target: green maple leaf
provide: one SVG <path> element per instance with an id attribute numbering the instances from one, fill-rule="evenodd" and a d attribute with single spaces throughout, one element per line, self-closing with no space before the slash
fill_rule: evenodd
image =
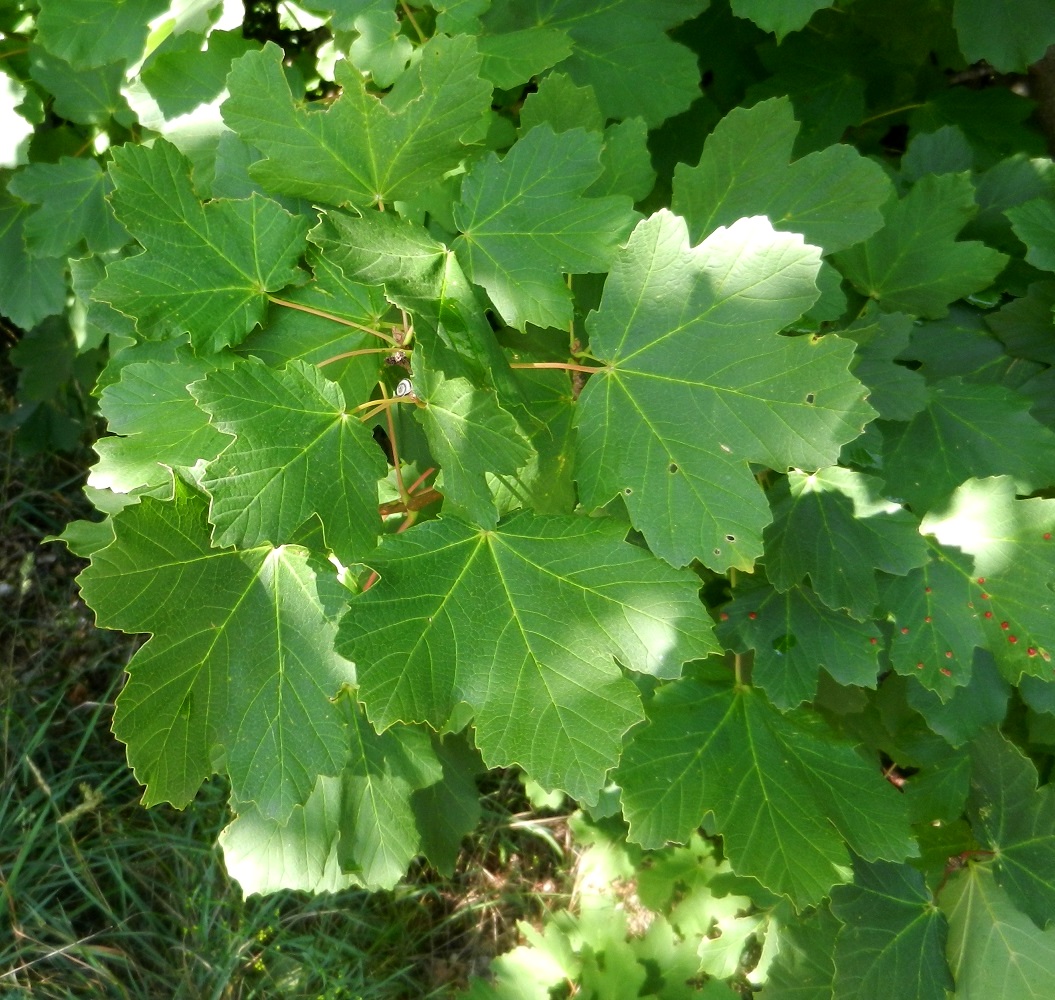
<path id="1" fill-rule="evenodd" d="M 67 287 L 65 278 L 66 262 L 59 257 L 33 257 L 26 252 L 25 231 L 28 220 L 32 218 L 32 208 L 4 191 L 0 191 L 0 252 L 6 264 L 0 270 L 0 313 L 25 330 L 31 329 L 48 316 L 60 314 L 66 306 Z"/>
<path id="2" fill-rule="evenodd" d="M 407 867 L 420 850 L 420 837 L 411 804 L 411 792 L 435 784 L 443 777 L 442 767 L 433 750 L 428 734 L 422 729 L 405 726 L 394 726 L 379 735 L 372 728 L 360 710 L 349 711 L 351 756 L 342 773 L 341 836 L 338 846 L 338 859 L 343 869 L 357 872 L 367 888 L 391 888 L 405 875 Z"/>
<path id="3" fill-rule="evenodd" d="M 37 40 L 49 51 L 66 60 L 78 70 L 100 66 L 118 59 L 131 64 L 142 55 L 149 29 L 147 24 L 168 6 L 167 0 L 41 0 L 37 22 Z"/>
<path id="4" fill-rule="evenodd" d="M 208 415 L 199 408 L 187 388 L 190 383 L 202 378 L 215 368 L 215 364 L 194 357 L 186 347 L 178 348 L 172 362 L 151 361 L 128 364 L 122 370 L 118 381 L 105 387 L 100 394 L 100 410 L 108 422 L 108 429 L 116 436 L 102 438 L 93 445 L 101 460 L 90 470 L 89 485 L 128 494 L 144 487 L 153 488 L 171 483 L 171 468 L 191 468 L 199 459 L 212 460 L 230 443 L 228 437 L 209 425 Z"/>
<path id="5" fill-rule="evenodd" d="M 842 444 L 856 437 L 873 412 L 863 400 L 864 389 L 847 371 L 852 348 L 836 339 L 787 338 L 774 335 L 815 301 L 819 250 L 804 245 L 799 235 L 775 233 L 763 218 L 746 219 L 712 234 L 699 247 L 689 247 L 684 221 L 663 210 L 635 230 L 608 277 L 599 309 L 589 318 L 590 350 L 605 366 L 590 378 L 578 402 L 578 479 L 583 503 L 595 508 L 622 492 L 633 522 L 657 554 L 678 566 L 697 558 L 714 569 L 749 568 L 762 551 L 761 531 L 770 518 L 767 503 L 747 463 L 758 462 L 776 469 L 832 465 Z"/>
<path id="6" fill-rule="evenodd" d="M 763 690 L 775 706 L 783 710 L 813 699 L 817 692 L 819 671 L 823 668 L 840 684 L 875 688 L 878 668 L 880 632 L 872 623 L 856 621 L 843 612 L 831 610 L 811 589 L 794 585 L 783 592 L 764 584 L 741 592 L 738 587 L 735 600 L 723 608 L 719 636 L 724 645 L 741 653 L 753 648 L 752 683 Z"/>
<path id="7" fill-rule="evenodd" d="M 140 73 L 141 80 L 166 117 L 175 118 L 217 98 L 224 90 L 232 61 L 255 47 L 254 42 L 244 37 L 241 31 L 215 31 L 209 33 L 207 48 L 202 52 L 202 35 L 188 31 L 178 35 L 170 35 L 162 45 L 151 54 Z"/>
<path id="8" fill-rule="evenodd" d="M 1009 209 L 1006 213 L 1007 218 L 1011 221 L 1014 232 L 1027 246 L 1026 260 L 1035 266 L 1050 271 L 1055 271 L 1055 203 L 1050 199 L 1036 199 Z"/>
<path id="9" fill-rule="evenodd" d="M 111 173 L 117 187 L 112 199 L 119 220 L 145 248 L 144 253 L 109 264 L 106 277 L 95 290 L 95 296 L 135 318 L 140 332 L 158 339 L 165 332 L 188 332 L 197 353 L 207 353 L 241 341 L 266 312 L 266 295 L 304 276 L 297 266 L 310 222 L 291 216 L 274 202 L 254 194 L 248 201 L 216 200 L 203 205 L 190 186 L 190 164 L 172 144 L 159 138 L 152 148 L 127 144 L 116 149 Z"/>
<path id="10" fill-rule="evenodd" d="M 607 118 L 642 117 L 651 128 L 687 108 L 699 94 L 699 76 L 694 55 L 687 48 L 672 41 L 664 32 L 699 13 L 706 5 L 705 0 L 658 0 L 643 7 L 635 0 L 612 0 L 602 5 L 585 5 L 575 0 L 535 0 L 518 4 L 495 4 L 483 20 L 489 35 L 533 27 L 543 27 L 562 31 L 572 40 L 572 55 L 559 65 L 577 84 L 592 84 Z"/>
<path id="11" fill-rule="evenodd" d="M 776 230 L 801 233 L 807 242 L 820 246 L 827 253 L 846 248 L 872 235 L 884 224 L 880 209 L 894 191 L 884 171 L 849 145 L 836 145 L 790 162 L 798 128 L 789 99 L 782 97 L 763 101 L 749 109 L 735 108 L 717 125 L 707 139 L 698 166 L 678 165 L 675 171 L 672 210 L 686 217 L 694 242 L 721 226 L 746 216 L 767 215 Z"/>
<path id="12" fill-rule="evenodd" d="M 779 0 L 775 3 L 771 0 L 732 0 L 731 9 L 736 16 L 750 19 L 765 31 L 776 34 L 778 41 L 791 32 L 797 31 L 806 26 L 813 14 L 820 10 L 833 6 L 834 0 Z"/>
<path id="13" fill-rule="evenodd" d="M 908 511 L 882 497 L 880 482 L 876 478 L 838 467 L 830 467 L 809 475 L 793 470 L 769 492 L 774 520 L 764 531 L 766 572 L 776 589 L 785 591 L 808 576 L 816 594 L 832 609 L 844 609 L 861 621 L 871 617 L 878 599 L 875 569 L 902 576 L 928 561 L 927 545 L 919 533 L 919 522 Z"/>
<path id="14" fill-rule="evenodd" d="M 988 729 L 971 743 L 971 797 L 968 812 L 978 840 L 994 852 L 996 879 L 1015 905 L 1029 915 L 1039 927 L 1044 928 L 1055 918 L 1055 789 L 1050 784 L 1037 789 L 1038 777 L 1034 764 L 995 729 Z"/>
<path id="15" fill-rule="evenodd" d="M 969 62 L 986 61 L 1002 72 L 1021 72 L 1042 57 L 1055 38 L 1051 6 L 1044 0 L 1007 0 L 995 4 L 982 0 L 954 0 L 953 21 L 961 49 Z"/>
<path id="16" fill-rule="evenodd" d="M 465 737 L 449 735 L 442 740 L 434 739 L 433 747 L 443 771 L 442 780 L 413 792 L 411 803 L 421 840 L 421 851 L 438 871 L 446 877 L 452 877 L 462 849 L 464 838 L 478 825 L 482 812 L 475 775 L 484 769 L 478 754 Z"/>
<path id="17" fill-rule="evenodd" d="M 866 859 L 900 860 L 917 852 L 902 799 L 883 778 L 876 763 L 867 761 L 851 744 L 835 738 L 817 716 L 800 712 L 782 716 L 761 694 L 748 687 L 732 685 L 724 668 L 715 668 L 661 687 L 649 707 L 649 725 L 634 732 L 615 777 L 622 789 L 623 812 L 630 825 L 630 840 L 652 848 L 671 840 L 684 842 L 710 810 L 734 871 L 754 877 L 771 891 L 789 896 L 798 908 L 818 903 L 836 883 L 850 881 L 848 846 Z"/>
<path id="18" fill-rule="evenodd" d="M 453 520 L 431 521 L 384 542 L 372 562 L 381 580 L 355 601 L 341 624 L 339 648 L 355 657 L 359 672 L 359 694 L 373 723 L 383 729 L 396 722 L 422 721 L 440 729 L 461 701 L 475 710 L 476 741 L 489 767 L 518 762 L 545 788 L 560 788 L 583 801 L 594 802 L 607 770 L 617 762 L 622 736 L 642 716 L 636 688 L 618 670 L 616 659 L 629 668 L 659 676 L 676 676 L 684 662 L 719 650 L 696 594 L 699 580 L 622 541 L 626 529 L 610 521 L 572 517 L 539 518 L 523 512 L 496 530 L 483 531 Z"/>
<path id="19" fill-rule="evenodd" d="M 924 566 L 900 578 L 888 577 L 883 581 L 879 603 L 895 626 L 889 653 L 891 664 L 898 673 L 914 677 L 925 687 L 935 692 L 944 700 L 950 698 L 956 688 L 970 683 L 975 647 L 985 646 L 985 635 L 978 617 L 983 613 L 982 589 L 971 575 L 971 562 L 958 553 L 935 545 L 932 559 Z"/>
<path id="20" fill-rule="evenodd" d="M 320 776 L 306 803 L 294 807 L 287 822 L 280 823 L 264 815 L 251 804 L 238 805 L 238 814 L 221 832 L 218 839 L 228 874 L 238 882 L 245 896 L 256 894 L 264 895 L 287 889 L 316 893 L 337 891 L 363 884 L 357 876 L 342 871 L 336 854 L 341 834 L 341 780 L 337 777 Z"/>
<path id="21" fill-rule="evenodd" d="M 536 91 L 527 95 L 521 108 L 519 121 L 522 134 L 546 122 L 555 133 L 562 133 L 578 128 L 590 131 L 604 131 L 605 118 L 601 111 L 595 91 L 589 84 L 579 86 L 566 73 L 554 72 L 545 76 L 539 83 Z"/>
<path id="22" fill-rule="evenodd" d="M 949 698 L 943 702 L 937 693 L 920 684 L 906 683 L 905 693 L 907 704 L 926 720 L 926 727 L 952 747 L 960 748 L 987 727 L 999 725 L 1006 719 L 1012 688 L 999 671 L 994 657 L 989 651 L 981 648 L 976 650 L 970 669 L 970 679 L 966 686 L 955 688 Z M 958 806 L 950 818 L 959 817 L 962 812 L 967 790 L 965 783 Z M 956 786 L 957 780 L 946 771 L 944 778 Z"/>
<path id="23" fill-rule="evenodd" d="M 572 42 L 565 31 L 550 27 L 532 27 L 501 34 L 480 36 L 478 43 L 482 60 L 481 75 L 499 88 L 510 89 L 531 80 L 535 76 L 568 58 L 572 51 Z"/>
<path id="24" fill-rule="evenodd" d="M 541 327 L 566 327 L 573 317 L 571 295 L 563 279 L 563 274 L 606 271 L 637 217 L 627 196 L 584 198 L 583 193 L 601 174 L 601 135 L 576 129 L 558 136 L 544 124 L 529 130 L 500 161 L 494 153 L 475 164 L 462 184 L 461 200 L 454 205 L 454 218 L 461 232 L 453 247 L 471 280 L 483 286 L 506 323 L 523 330 L 529 322 Z"/>
<path id="25" fill-rule="evenodd" d="M 357 281 L 382 285 L 389 300 L 415 317 L 415 335 L 419 341 L 429 341 L 456 354 L 476 383 L 504 388 L 513 399 L 518 396 L 506 358 L 500 349 L 482 307 L 453 252 L 430 235 L 423 227 L 382 213 L 368 213 L 361 219 L 337 212 L 330 212 L 310 234 L 311 241 L 321 249 L 323 256 Z"/>
<path id="26" fill-rule="evenodd" d="M 833 955 L 836 937 L 840 924 L 827 907 L 819 907 L 812 911 L 801 915 L 781 928 L 779 952 L 769 970 L 765 990 L 766 1000 L 832 1000 L 835 971 Z"/>
<path id="27" fill-rule="evenodd" d="M 1040 931 L 1025 914 L 1015 908 L 1005 891 L 996 883 L 992 870 L 984 865 L 972 864 L 951 878 L 939 897 L 939 903 L 949 922 L 947 957 L 956 985 L 956 1000 L 1046 1000 L 1055 994 L 1055 928 Z"/>
<path id="28" fill-rule="evenodd" d="M 30 77 L 54 97 L 53 111 L 64 118 L 81 124 L 107 126 L 112 119 L 129 129 L 137 120 L 121 90 L 125 82 L 126 66 L 124 62 L 109 62 L 105 65 L 89 70 L 76 70 L 67 62 L 36 45 L 30 45 Z"/>
<path id="29" fill-rule="evenodd" d="M 514 475 L 532 459 L 533 449 L 513 417 L 500 407 L 493 391 L 478 389 L 463 377 L 447 378 L 439 371 L 416 367 L 420 351 L 415 357 L 414 391 L 421 404 L 414 412 L 425 432 L 431 452 L 440 465 L 445 511 L 465 518 L 480 526 L 494 528 L 499 516 L 486 477 L 486 473 Z"/>
<path id="30" fill-rule="evenodd" d="M 977 593 L 975 604 L 987 636 L 987 644 L 999 664 L 1001 671 L 1012 683 L 1017 683 L 1023 673 L 1049 678 L 1055 646 L 1055 500 L 1040 498 L 1017 500 L 1015 483 L 1009 476 L 966 481 L 950 499 L 948 506 L 925 517 L 921 526 L 922 532 L 932 534 L 944 545 L 955 546 L 975 557 L 971 573 Z"/>
<path id="31" fill-rule="evenodd" d="M 870 864 L 858 861 L 854 865 L 854 883 L 833 888 L 831 909 L 843 925 L 836 940 L 834 1000 L 887 1000 L 892 997 L 944 1000 L 954 985 L 945 957 L 947 926 L 945 916 L 935 907 L 921 873 L 908 866 L 881 862 Z"/>
<path id="32" fill-rule="evenodd" d="M 1039 281 L 1030 285 L 1025 295 L 1012 300 L 995 312 L 984 317 L 987 323 L 1012 356 L 1055 366 L 1055 328 L 1053 324 L 1053 311 L 1055 307 L 1055 281 Z"/>
<path id="33" fill-rule="evenodd" d="M 956 241 L 957 234 L 978 211 L 969 174 L 925 175 L 901 200 L 888 202 L 884 210 L 885 226 L 864 242 L 833 256 L 834 265 L 865 295 L 876 300 L 883 311 L 902 312 L 934 318 L 946 315 L 950 302 L 986 288 L 1003 268 L 1008 257 L 976 241 Z"/>
<path id="34" fill-rule="evenodd" d="M 128 746 L 128 761 L 145 787 L 144 804 L 168 801 L 179 807 L 186 805 L 220 760 L 224 760 L 235 798 L 283 824 L 295 806 L 306 802 L 320 774 L 337 775 L 348 755 L 346 725 L 332 699 L 343 685 L 355 683 L 354 667 L 332 651 L 334 630 L 320 598 L 320 586 L 338 587 L 315 574 L 306 551 L 293 546 L 219 550 L 211 546 L 205 501 L 177 480 L 174 500 L 166 503 L 149 497 L 114 517 L 115 542 L 93 554 L 90 566 L 79 576 L 82 592 L 102 627 L 153 634 L 128 665 L 130 680 L 118 699 L 113 733 Z"/>
<path id="35" fill-rule="evenodd" d="M 340 386 L 347 401 L 368 400 L 384 367 L 382 344 L 377 337 L 363 329 L 378 330 L 386 327 L 383 318 L 390 318 L 391 306 L 385 297 L 383 288 L 349 279 L 330 258 L 309 245 L 308 262 L 313 274 L 312 280 L 302 286 L 284 291 L 281 298 L 273 297 L 264 325 L 253 331 L 238 347 L 238 354 L 257 357 L 272 368 L 280 368 L 289 361 L 300 360 L 323 369 L 326 377 Z M 355 353 L 374 350 L 379 353 Z"/>
<path id="36" fill-rule="evenodd" d="M 261 51 L 248 53 L 234 63 L 228 84 L 231 95 L 221 108 L 226 123 L 244 139 L 258 148 L 266 158 L 250 167 L 250 174 L 268 190 L 336 205 L 355 204 L 365 206 L 414 197 L 423 186 L 436 181 L 461 161 L 471 145 L 484 137 L 492 87 L 479 77 L 480 60 L 473 38 L 436 36 L 421 48 L 419 62 L 402 75 L 382 101 L 368 91 L 362 75 L 346 61 L 338 64 L 334 75 L 343 92 L 330 108 L 319 111 L 297 107 L 282 69 L 282 50 L 271 42 Z"/>
<path id="37" fill-rule="evenodd" d="M 876 309 L 868 309 L 853 325 L 837 332 L 841 338 L 852 340 L 858 345 L 851 370 L 868 388 L 868 403 L 879 412 L 881 418 L 893 420 L 910 420 L 927 405 L 928 395 L 923 375 L 895 362 L 908 349 L 914 326 L 912 317 L 898 313 L 883 314 Z"/>
<path id="38" fill-rule="evenodd" d="M 227 370 L 217 370 L 192 386 L 191 392 L 217 429 L 235 438 L 224 453 L 208 465 L 200 484 L 212 497 L 209 519 L 216 529 L 214 540 L 217 545 L 257 546 L 264 541 L 282 545 L 313 513 L 322 521 L 327 544 L 344 563 L 351 563 L 374 547 L 380 529 L 377 484 L 387 473 L 387 465 L 368 428 L 347 408 L 342 391 L 310 365 L 295 360 L 278 372 L 252 357 Z"/>
<path id="39" fill-rule="evenodd" d="M 400 22 L 394 10 L 389 5 L 387 9 L 374 9 L 362 11 L 355 19 L 353 25 L 359 36 L 350 47 L 349 56 L 354 65 L 363 72 L 370 74 L 375 86 L 384 89 L 391 87 L 403 73 L 413 53 L 413 46 L 409 39 L 402 34 Z"/>
<path id="40" fill-rule="evenodd" d="M 95 160 L 63 157 L 56 163 L 32 163 L 13 177 L 8 187 L 9 191 L 25 201 L 39 206 L 26 221 L 24 232 L 27 250 L 34 257 L 65 256 L 83 240 L 94 254 L 121 247 L 129 237 L 116 221 L 105 199 L 113 185 Z"/>
<path id="41" fill-rule="evenodd" d="M 883 466 L 887 492 L 908 501 L 918 513 L 937 509 L 954 489 L 970 477 L 1011 475 L 1021 494 L 1055 483 L 1055 433 L 1036 420 L 1030 413 L 1030 401 L 1019 393 L 999 385 L 974 384 L 950 377 L 928 387 L 928 405 L 906 424 L 883 423 Z"/>

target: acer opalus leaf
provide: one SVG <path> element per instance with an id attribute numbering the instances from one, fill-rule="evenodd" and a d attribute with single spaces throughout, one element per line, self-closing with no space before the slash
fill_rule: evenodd
<path id="1" fill-rule="evenodd" d="M 863 386 L 847 372 L 853 348 L 837 340 L 779 337 L 776 333 L 815 302 L 819 252 L 794 235 L 776 233 L 764 218 L 745 219 L 714 232 L 699 247 L 689 247 L 685 222 L 664 210 L 638 226 L 611 270 L 599 308 L 588 321 L 591 353 L 604 364 L 590 379 L 580 398 L 578 480 L 584 503 L 595 507 L 622 493 L 632 520 L 656 553 L 677 566 L 696 558 L 713 569 L 749 568 L 762 551 L 761 533 L 771 516 L 747 463 L 756 462 L 776 468 L 813 468 L 833 462 L 842 443 L 855 438 L 874 413 L 865 402 Z"/>
<path id="2" fill-rule="evenodd" d="M 144 802 L 186 805 L 220 760 L 224 760 L 235 796 L 281 823 L 308 799 L 320 774 L 337 775 L 348 753 L 345 725 L 332 698 L 356 677 L 352 665 L 332 651 L 334 630 L 319 594 L 319 585 L 336 586 L 319 578 L 303 548 L 260 546 L 240 550 L 211 548 L 204 500 L 177 480 L 174 501 L 164 502 L 147 498 L 114 517 L 115 542 L 93 554 L 91 564 L 79 578 L 84 597 L 103 627 L 153 634 L 129 664 L 130 681 L 119 697 L 113 731 L 128 747 L 128 760 L 145 787 Z"/>
<path id="3" fill-rule="evenodd" d="M 613 522 L 572 517 L 536 517 L 524 512 L 490 532 L 452 520 L 432 521 L 385 542 L 371 561 L 381 580 L 353 603 L 341 624 L 339 648 L 357 661 L 361 696 L 372 722 L 382 730 L 398 722 L 422 721 L 440 729 L 461 701 L 473 708 L 477 744 L 489 766 L 517 762 L 545 788 L 560 788 L 587 801 L 596 800 L 605 772 L 617 762 L 622 736 L 642 716 L 638 694 L 617 665 L 659 676 L 677 676 L 684 661 L 719 651 L 690 574 L 678 571 L 622 540 L 626 529 Z"/>

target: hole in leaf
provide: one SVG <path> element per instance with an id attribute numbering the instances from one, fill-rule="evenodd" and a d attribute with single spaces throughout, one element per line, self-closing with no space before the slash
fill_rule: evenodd
<path id="1" fill-rule="evenodd" d="M 726 534 L 725 539 L 730 542 L 735 542 L 735 536 L 731 534 Z"/>
<path id="2" fill-rule="evenodd" d="M 623 493 L 628 496 L 633 494 L 633 489 L 629 487 L 628 487 L 623 490 Z"/>
<path id="3" fill-rule="evenodd" d="M 678 473 L 678 464 L 671 462 L 667 470 L 672 474 Z"/>
<path id="4" fill-rule="evenodd" d="M 815 394 L 811 392 L 806 395 L 806 402 L 809 404 L 813 404 L 815 401 Z"/>

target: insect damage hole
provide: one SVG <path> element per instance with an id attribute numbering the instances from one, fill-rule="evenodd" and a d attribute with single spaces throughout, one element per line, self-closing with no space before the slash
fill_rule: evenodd
<path id="1" fill-rule="evenodd" d="M 675 474 L 680 470 L 677 464 L 672 461 L 668 467 L 668 472 L 671 474 Z"/>
<path id="2" fill-rule="evenodd" d="M 805 399 L 806 403 L 812 405 L 815 401 L 815 394 L 812 392 L 807 393 Z"/>

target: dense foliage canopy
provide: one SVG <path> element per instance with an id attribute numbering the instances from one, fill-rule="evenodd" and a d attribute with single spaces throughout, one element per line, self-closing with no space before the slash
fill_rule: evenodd
<path id="1" fill-rule="evenodd" d="M 150 803 L 187 804 L 213 773 L 229 778 L 233 819 L 220 839 L 228 866 L 247 892 L 393 886 L 418 855 L 444 871 L 478 818 L 476 775 L 512 765 L 599 816 L 623 816 L 631 842 L 648 849 L 714 836 L 766 944 L 756 977 L 768 998 L 1051 998 L 1055 990 L 1055 802 L 1048 780 L 1055 743 L 1055 172 L 1032 101 L 1054 85 L 1039 61 L 1055 37 L 1049 0 L 530 0 L 342 0 L 242 5 L 218 0 L 11 0 L 0 7 L 3 82 L 13 96 L 0 209 L 0 311 L 21 334 L 19 409 L 7 418 L 28 448 L 66 445 L 90 407 L 77 388 L 90 385 L 106 426 L 86 488 L 101 519 L 71 524 L 63 539 L 90 562 L 80 584 L 102 627 L 151 635 L 132 661 L 113 725 Z"/>

